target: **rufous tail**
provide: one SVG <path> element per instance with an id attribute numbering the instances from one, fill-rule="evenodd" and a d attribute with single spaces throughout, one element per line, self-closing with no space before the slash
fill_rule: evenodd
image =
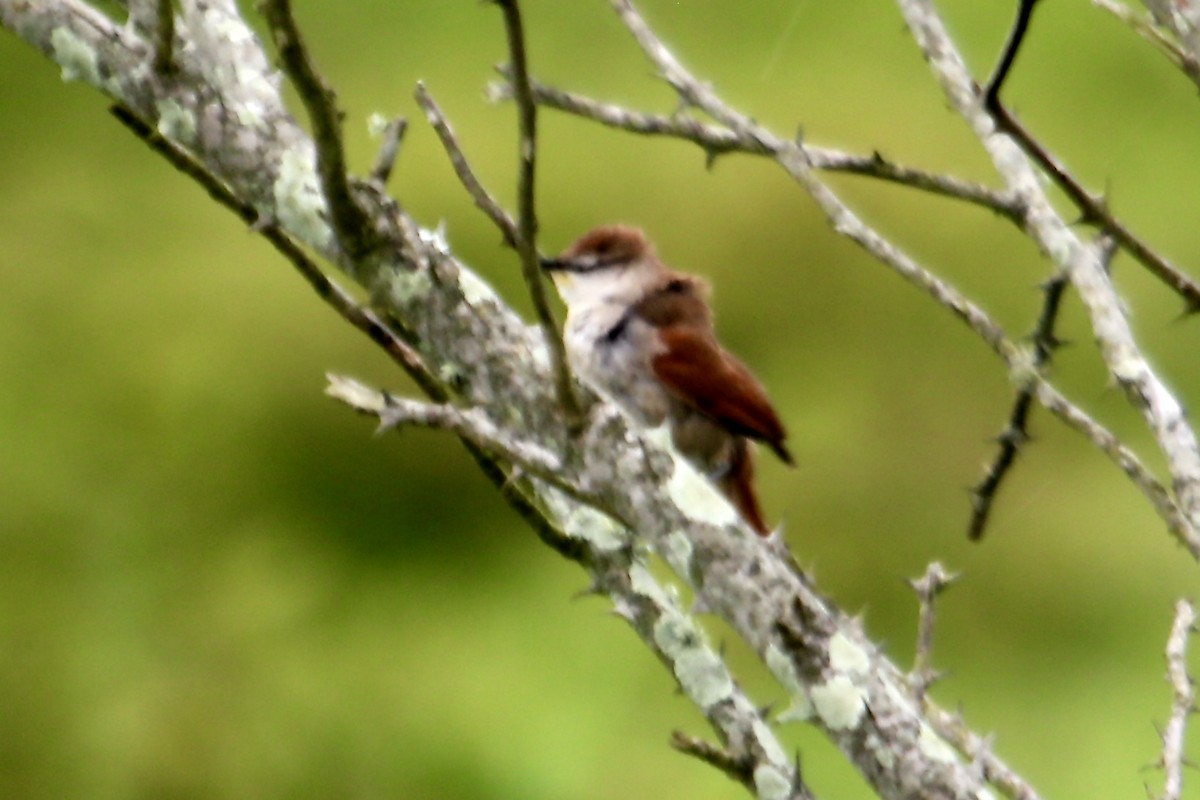
<path id="1" fill-rule="evenodd" d="M 718 487 L 738 510 L 749 525 L 761 536 L 768 536 L 772 531 L 764 520 L 753 486 L 754 471 L 752 447 L 749 441 L 743 438 L 738 438 L 729 469 L 718 482 Z"/>

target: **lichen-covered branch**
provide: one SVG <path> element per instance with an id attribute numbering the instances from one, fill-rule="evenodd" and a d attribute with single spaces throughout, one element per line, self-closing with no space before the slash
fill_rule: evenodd
<path id="1" fill-rule="evenodd" d="M 1195 681 L 1189 673 L 1187 662 L 1187 646 L 1190 638 L 1197 630 L 1197 614 L 1194 605 L 1189 600 L 1180 600 L 1176 603 L 1174 619 L 1166 647 L 1167 676 L 1173 690 L 1172 709 L 1167 725 L 1162 734 L 1163 745 L 1161 763 L 1165 776 L 1161 800 L 1181 800 L 1183 788 L 1183 770 L 1187 763 L 1184 748 L 1187 720 L 1197 709 Z"/>

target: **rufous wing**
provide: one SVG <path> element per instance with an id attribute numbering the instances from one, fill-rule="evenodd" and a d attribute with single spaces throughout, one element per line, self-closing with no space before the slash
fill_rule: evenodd
<path id="1" fill-rule="evenodd" d="M 693 326 L 676 325 L 659 329 L 660 340 L 665 349 L 653 359 L 652 366 L 657 376 L 676 397 L 717 422 L 732 433 L 764 442 L 787 464 L 792 465 L 794 461 L 783 443 L 786 433 L 762 386 L 746 367 L 722 349 L 710 332 Z"/>

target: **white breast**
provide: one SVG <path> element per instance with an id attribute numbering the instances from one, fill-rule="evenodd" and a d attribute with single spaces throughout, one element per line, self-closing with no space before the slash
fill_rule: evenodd
<path id="1" fill-rule="evenodd" d="M 670 399 L 665 389 L 654 374 L 650 363 L 658 348 L 655 332 L 646 323 L 636 317 L 628 319 L 621 325 L 629 306 L 612 303 L 599 303 L 570 309 L 565 328 L 564 343 L 572 368 L 581 379 L 601 395 L 616 403 L 643 425 L 655 427 L 663 423 L 669 411 Z M 619 335 L 609 336 L 619 324 L 621 328 Z"/>

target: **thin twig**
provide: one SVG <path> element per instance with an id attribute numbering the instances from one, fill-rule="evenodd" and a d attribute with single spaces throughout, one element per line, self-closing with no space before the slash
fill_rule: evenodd
<path id="1" fill-rule="evenodd" d="M 173 0 L 156 0 L 156 27 L 153 45 L 154 49 L 153 70 L 160 75 L 166 75 L 174 69 L 173 58 L 173 52 L 175 33 L 174 11 L 172 4 Z"/>
<path id="2" fill-rule="evenodd" d="M 997 438 L 999 449 L 993 461 L 986 467 L 983 478 L 971 490 L 972 515 L 968 530 L 968 538 L 976 542 L 983 536 L 997 492 L 1024 445 L 1030 440 L 1028 421 L 1032 408 L 1035 392 L 1033 384 L 1027 381 L 1019 387 L 1005 428 Z M 1062 343 L 1054 333 L 1063 295 L 1069 283 L 1068 275 L 1061 271 L 1043 284 L 1043 305 L 1032 337 L 1033 347 L 1031 370 L 1037 374 L 1042 374 L 1053 353 Z M 1102 234 L 1096 245 L 1105 263 L 1109 262 L 1115 252 L 1115 243 L 1110 236 Z"/>
<path id="3" fill-rule="evenodd" d="M 986 781 L 1012 800 L 1040 800 L 1040 796 L 1034 787 L 1000 759 L 993 751 L 991 736 L 981 737 L 968 728 L 960 714 L 949 712 L 927 703 L 925 710 L 933 730 L 971 760 L 981 771 Z"/>
<path id="4" fill-rule="evenodd" d="M 537 108 L 532 98 L 524 30 L 518 0 L 494 0 L 503 13 L 510 54 L 514 96 L 517 108 L 519 143 L 519 174 L 517 198 L 517 250 L 521 260 L 523 275 L 528 288 L 538 322 L 550 353 L 556 391 L 569 429 L 576 432 L 582 424 L 581 408 L 573 390 L 564 345 L 552 313 L 541 268 L 536 239 L 538 227 L 536 214 L 535 191 L 537 148 Z"/>
<path id="5" fill-rule="evenodd" d="M 908 681 L 918 704 L 923 706 L 929 688 L 941 677 L 939 672 L 932 668 L 932 654 L 934 630 L 936 621 L 936 598 L 959 578 L 959 574 L 947 572 L 940 562 L 934 561 L 928 565 L 923 575 L 917 579 L 911 579 L 907 582 L 919 599 L 919 612 L 917 641 L 913 667 Z"/>
<path id="6" fill-rule="evenodd" d="M 748 789 L 754 791 L 753 760 L 745 757 L 738 757 L 727 750 L 697 737 L 676 730 L 672 732 L 670 744 L 677 751 L 696 758 L 705 763 L 718 769 L 731 779 L 741 784 Z"/>
<path id="7" fill-rule="evenodd" d="M 282 68 L 295 87 L 308 113 L 316 146 L 318 171 L 331 222 L 339 247 L 352 259 L 360 258 L 374 247 L 376 238 L 368 217 L 354 198 L 347 170 L 341 128 L 341 117 L 336 107 L 336 94 L 318 71 L 305 44 L 291 11 L 290 0 L 261 0 L 258 7 L 266 19 L 271 36 L 279 53 Z"/>
<path id="8" fill-rule="evenodd" d="M 1174 620 L 1166 647 L 1167 675 L 1173 690 L 1172 711 L 1167 725 L 1162 735 L 1163 745 L 1161 757 L 1161 765 L 1165 773 L 1164 787 L 1160 800 L 1181 800 L 1183 788 L 1183 769 L 1187 762 L 1185 755 L 1185 736 L 1188 717 L 1197 711 L 1197 702 L 1195 682 L 1189 674 L 1187 667 L 1187 648 L 1189 637 L 1196 632 L 1197 616 L 1195 607 L 1189 601 L 1180 599 L 1176 604 Z"/>
<path id="9" fill-rule="evenodd" d="M 536 444 L 517 440 L 489 419 L 481 409 L 461 409 L 447 403 L 432 403 L 395 396 L 348 377 L 329 374 L 326 394 L 365 414 L 379 418 L 379 433 L 412 425 L 447 431 L 457 434 L 489 454 L 502 458 L 524 473 L 542 480 L 581 502 L 595 506 L 595 498 L 568 479 L 563 462 L 557 455 Z"/>
<path id="10" fill-rule="evenodd" d="M 439 106 L 429 93 L 423 82 L 417 82 L 415 97 L 438 137 L 449 158 L 457 177 L 475 203 L 493 222 L 499 229 L 506 244 L 516 249 L 520 236 L 515 222 L 483 185 L 474 172 L 450 124 Z"/>
<path id="11" fill-rule="evenodd" d="M 540 105 L 594 121 L 609 127 L 641 135 L 671 137 L 691 142 L 703 149 L 710 160 L 729 153 L 777 157 L 782 153 L 768 142 L 739 129 L 702 121 L 688 114 L 663 115 L 638 112 L 534 81 L 532 87 L 534 100 Z M 876 153 L 860 155 L 804 143 L 803 147 L 814 169 L 872 177 L 938 195 L 961 200 L 986 208 L 1011 220 L 1018 220 L 1022 211 L 1009 195 L 963 179 L 900 165 Z M 507 85 L 499 85 L 493 96 L 503 100 L 511 96 Z"/>
<path id="12" fill-rule="evenodd" d="M 1135 234 L 1109 211 L 1106 198 L 1090 193 L 1058 159 L 1035 138 L 1009 111 L 1000 100 L 1000 92 L 1020 50 L 1037 0 L 1020 0 L 1017 17 L 993 75 L 982 92 L 984 106 L 992 116 L 998 129 L 1009 135 L 1039 165 L 1082 212 L 1082 222 L 1110 233 L 1122 247 L 1155 276 L 1181 296 L 1185 303 L 1185 314 L 1200 311 L 1200 284 L 1171 263 Z"/>
<path id="13" fill-rule="evenodd" d="M 368 179 L 381 187 L 386 186 L 398 157 L 408 125 L 406 118 L 402 116 L 397 116 L 387 121 L 382 130 L 380 147 Z"/>

